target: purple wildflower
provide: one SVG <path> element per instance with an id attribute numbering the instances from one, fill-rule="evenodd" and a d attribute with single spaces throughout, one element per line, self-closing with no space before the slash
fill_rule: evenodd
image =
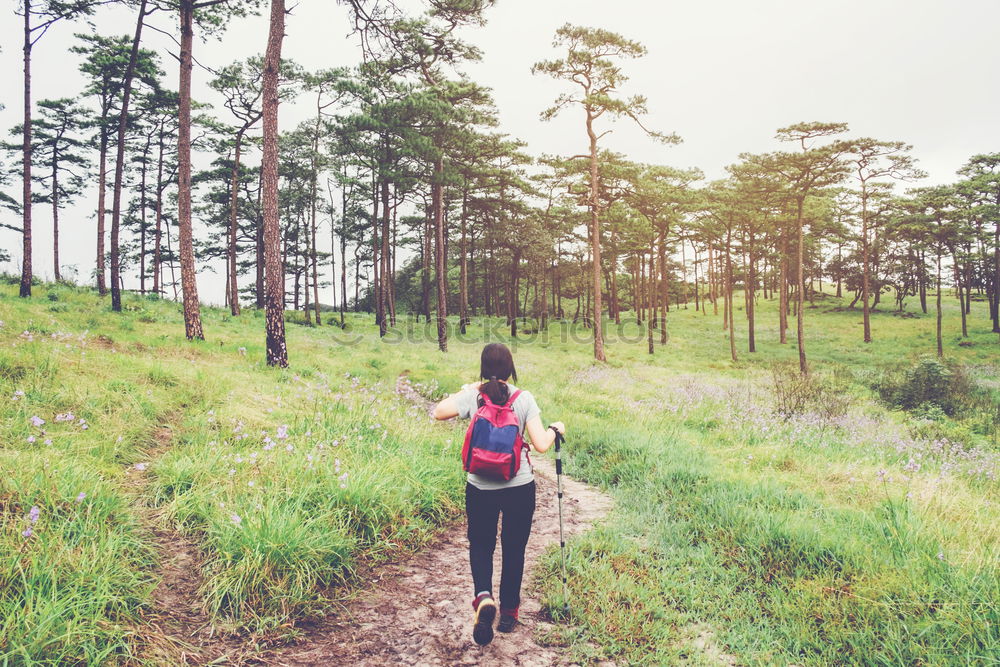
<path id="1" fill-rule="evenodd" d="M 84 492 L 80 492 L 76 498 L 76 502 L 81 504 L 86 497 L 86 493 Z"/>
<path id="2" fill-rule="evenodd" d="M 30 526 L 21 533 L 23 537 L 28 538 L 32 536 L 33 532 Z"/>
<path id="3" fill-rule="evenodd" d="M 33 506 L 30 510 L 28 516 L 29 521 L 33 524 L 37 522 L 40 514 L 40 508 L 37 506 Z"/>
<path id="4" fill-rule="evenodd" d="M 31 423 L 36 427 L 40 427 L 47 422 L 36 415 L 31 417 Z"/>

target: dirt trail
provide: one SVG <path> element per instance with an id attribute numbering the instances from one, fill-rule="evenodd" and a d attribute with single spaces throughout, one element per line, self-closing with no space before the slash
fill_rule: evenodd
<path id="1" fill-rule="evenodd" d="M 375 578 L 343 612 L 307 631 L 304 641 L 273 651 L 261 658 L 268 665 L 296 667 L 311 665 L 511 665 L 534 666 L 568 664 L 564 649 L 539 645 L 534 637 L 546 624 L 532 581 L 532 572 L 542 551 L 559 541 L 555 470 L 552 462 L 537 456 L 534 461 L 537 490 L 537 503 L 533 529 L 527 548 L 520 626 L 511 634 L 498 633 L 490 645 L 480 648 L 471 639 L 471 583 L 468 560 L 468 548 L 462 524 L 456 524 L 420 553 L 404 562 L 380 567 Z M 611 499 L 600 490 L 564 477 L 564 526 L 569 534 L 582 533 L 611 509 Z M 397 382 L 397 393 L 428 409 L 430 405 L 402 375 Z M 495 555 L 495 578 L 500 574 L 500 544 Z"/>
<path id="2" fill-rule="evenodd" d="M 140 657 L 153 663 L 167 665 L 244 664 L 251 653 L 239 637 L 219 633 L 206 613 L 198 590 L 202 582 L 202 561 L 196 543 L 169 526 L 160 512 L 147 504 L 149 480 L 147 467 L 168 449 L 173 438 L 173 423 L 179 415 L 168 415 L 154 433 L 154 446 L 146 452 L 146 462 L 129 468 L 127 472 L 128 485 L 133 489 L 135 511 L 151 536 L 159 565 L 160 581 L 153 592 L 151 609 L 144 614 L 146 625 L 138 629 Z"/>

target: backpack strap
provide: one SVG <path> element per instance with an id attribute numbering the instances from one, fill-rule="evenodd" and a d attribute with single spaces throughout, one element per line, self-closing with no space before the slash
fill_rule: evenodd
<path id="1" fill-rule="evenodd" d="M 496 405 L 493 402 L 485 392 L 480 391 L 477 400 L 480 407 L 488 403 L 492 405 Z M 511 407 L 513 403 L 521 393 L 522 390 L 519 389 L 510 396 L 505 404 L 499 405 L 496 407 Z"/>
<path id="2" fill-rule="evenodd" d="M 523 391 L 519 389 L 512 394 L 509 398 L 507 402 L 505 407 L 511 407 L 520 394 Z"/>

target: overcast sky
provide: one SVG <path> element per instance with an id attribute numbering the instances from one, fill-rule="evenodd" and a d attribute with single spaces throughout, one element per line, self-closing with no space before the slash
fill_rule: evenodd
<path id="1" fill-rule="evenodd" d="M 637 160 L 701 168 L 709 178 L 719 177 L 740 153 L 778 149 L 774 136 L 776 128 L 801 121 L 847 122 L 853 135 L 909 142 L 930 183 L 950 183 L 961 165 L 974 153 L 1000 151 L 1000 52 L 995 48 L 1000 5 L 996 0 L 843 0 L 833 3 L 792 0 L 706 0 L 682 2 L 650 0 L 497 0 L 484 28 L 467 31 L 465 37 L 483 50 L 483 61 L 464 67 L 473 79 L 494 89 L 502 131 L 526 141 L 530 153 L 578 154 L 587 148 L 580 112 L 567 111 L 551 122 L 539 121 L 539 113 L 566 87 L 529 71 L 535 61 L 559 56 L 551 44 L 555 29 L 566 22 L 610 29 L 646 45 L 649 55 L 624 65 L 630 80 L 625 92 L 647 95 L 650 128 L 681 135 L 680 146 L 659 146 L 622 122 L 601 144 Z M 332 0 L 300 0 L 288 18 L 283 54 L 310 69 L 350 65 L 358 59 L 356 40 L 348 35 L 346 12 Z M 35 48 L 32 83 L 34 100 L 76 95 L 84 85 L 70 48 L 74 32 L 90 30 L 81 23 L 56 26 Z M 234 22 L 220 40 L 195 43 L 195 58 L 211 68 L 264 51 L 267 32 L 265 16 Z M 0 24 L 0 71 L 3 75 L 0 133 L 19 122 L 22 80 L 19 21 L 10 13 Z M 65 265 L 76 265 L 82 278 L 90 273 L 96 227 L 93 196 L 61 214 L 61 253 Z M 37 274 L 52 277 L 50 210 L 40 205 L 34 215 L 35 265 Z M 105 10 L 95 18 L 98 33 L 131 33 L 133 26 L 127 11 Z M 177 49 L 166 37 L 148 30 L 146 44 L 162 51 L 169 86 L 177 86 L 177 64 L 165 51 Z M 310 114 L 311 99 L 304 95 L 298 103 L 281 107 L 280 126 L 288 130 Z M 201 299 L 221 304 L 225 286 L 219 275 L 199 274 Z M 7 248 L 15 261 L 0 268 L 14 271 L 20 256 L 20 235 L 0 229 L 0 247 Z M 195 68 L 195 98 L 219 102 L 205 85 L 212 75 Z M 174 30 L 174 17 L 155 16 L 151 22 L 162 29 Z M 2 212 L 4 222 L 19 224 L 7 211 Z M 125 278 L 128 289 L 137 283 L 133 275 Z"/>

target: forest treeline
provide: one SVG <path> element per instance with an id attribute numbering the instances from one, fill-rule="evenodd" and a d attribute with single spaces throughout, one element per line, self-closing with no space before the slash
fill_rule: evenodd
<path id="1" fill-rule="evenodd" d="M 747 352 L 756 351 L 755 305 L 760 298 L 779 300 L 779 343 L 796 336 L 802 373 L 808 372 L 804 304 L 822 294 L 824 283 L 864 313 L 858 340 L 872 341 L 870 310 L 882 304 L 901 311 L 912 300 L 938 314 L 937 354 L 942 355 L 941 306 L 945 286 L 961 304 L 963 337 L 972 300 L 986 299 L 993 332 L 1000 332 L 1000 152 L 972 156 L 951 185 L 919 187 L 920 172 L 911 146 L 895 138 L 853 137 L 844 123 L 803 122 L 777 129 L 775 151 L 740 155 L 722 180 L 706 181 L 699 169 L 635 162 L 605 145 L 614 122 L 634 123 L 653 141 L 671 145 L 680 138 L 647 125 L 645 98 L 623 94 L 628 61 L 646 55 L 642 45 L 606 30 L 565 25 L 554 36 L 555 59 L 538 62 L 532 72 L 552 79 L 552 100 L 537 100 L 544 121 L 578 124 L 580 155 L 532 156 L 523 142 L 500 131 L 490 90 L 461 74 L 462 64 L 482 55 L 458 35 L 483 23 L 492 0 L 426 0 L 418 14 L 407 14 L 389 0 L 342 0 L 361 49 L 362 65 L 309 71 L 281 56 L 286 3 L 272 0 L 264 54 L 209 69 L 195 58 L 195 35 L 222 39 L 231 20 L 262 9 L 262 3 L 216 0 L 21 1 L 17 13 L 24 24 L 24 120 L 4 144 L 0 204 L 10 212 L 1 224 L 22 234 L 21 296 L 31 296 L 33 252 L 50 252 L 60 281 L 59 214 L 97 188 L 91 283 L 120 311 L 122 289 L 183 300 L 187 338 L 203 338 L 195 276 L 199 267 L 219 259 L 226 265 L 226 303 L 235 317 L 244 303 L 267 311 L 268 363 L 285 365 L 284 310 L 301 310 L 307 324 L 343 324 L 346 309 L 370 311 L 382 335 L 406 312 L 437 323 L 440 350 L 447 350 L 448 314 L 464 329 L 473 315 L 503 316 L 516 337 L 519 318 L 570 318 L 593 328 L 595 359 L 605 359 L 601 322 L 633 318 L 647 328 L 649 353 L 668 341 L 666 314 L 680 302 L 720 315 L 737 359 L 736 329 L 745 327 Z M 69 50 L 87 85 L 61 99 L 32 99 L 31 58 L 35 50 L 54 48 L 43 36 L 55 23 L 90 20 L 97 29 L 76 34 Z M 110 4 L 134 9 L 135 33 L 119 36 L 101 31 L 101 12 Z M 278 108 L 295 100 L 308 102 L 312 117 L 279 134 Z M 192 76 L 206 80 L 224 102 L 216 108 L 191 99 Z M 171 25 L 177 55 L 146 48 L 144 38 Z M 46 249 L 32 247 L 32 225 L 52 224 L 54 244 Z M 192 150 L 216 156 L 207 169 L 193 170 Z"/>

